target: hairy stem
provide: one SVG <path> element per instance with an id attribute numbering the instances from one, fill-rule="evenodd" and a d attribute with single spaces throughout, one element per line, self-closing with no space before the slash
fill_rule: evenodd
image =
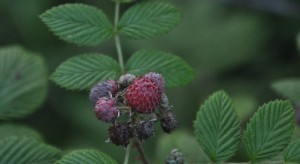
<path id="1" fill-rule="evenodd" d="M 143 164 L 149 164 L 149 163 L 146 158 L 144 151 L 141 145 L 141 142 L 137 139 L 136 138 L 135 146 L 137 149 L 139 153 L 141 160 Z"/>
<path id="2" fill-rule="evenodd" d="M 128 164 L 129 160 L 130 153 L 132 145 L 132 140 L 127 147 L 126 150 L 126 152 L 124 162 L 124 164 Z"/>
<path id="3" fill-rule="evenodd" d="M 117 25 L 119 21 L 120 4 L 121 3 L 117 1 L 119 0 L 117 0 L 115 4 L 115 11 L 114 28 L 114 33 L 115 31 L 114 37 L 116 49 L 117 51 L 119 64 L 122 72 L 123 73 L 125 72 L 124 67 L 123 55 L 122 50 L 120 39 L 120 37 L 118 33 Z"/>

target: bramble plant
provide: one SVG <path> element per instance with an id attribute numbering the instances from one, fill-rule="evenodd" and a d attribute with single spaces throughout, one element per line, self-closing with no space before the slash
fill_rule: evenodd
<path id="1" fill-rule="evenodd" d="M 130 1 L 115 0 L 114 24 L 111 24 L 107 16 L 99 9 L 92 6 L 81 4 L 67 4 L 52 8 L 41 15 L 42 21 L 62 40 L 82 46 L 95 46 L 114 37 L 118 62 L 109 56 L 98 53 L 91 53 L 79 55 L 72 58 L 61 64 L 51 76 L 51 78 L 55 83 L 64 88 L 74 90 L 81 90 L 90 89 L 89 97 L 94 109 L 95 114 L 98 119 L 111 125 L 108 130 L 108 141 L 118 146 L 124 146 L 126 150 L 124 163 L 128 163 L 131 147 L 133 146 L 137 147 L 142 163 L 149 163 L 140 144 L 145 141 L 150 137 L 154 136 L 155 130 L 154 122 L 159 122 L 163 131 L 167 133 L 171 133 L 176 129 L 178 124 L 176 118 L 165 91 L 165 87 L 174 87 L 187 84 L 194 78 L 194 71 L 186 62 L 179 57 L 170 53 L 161 52 L 156 50 L 141 50 L 135 53 L 124 63 L 123 54 L 120 36 L 126 37 L 130 39 L 145 39 L 161 35 L 166 33 L 173 29 L 179 22 L 181 18 L 181 13 L 176 7 L 168 3 L 158 2 L 149 2 L 137 3 L 127 10 L 120 16 L 120 7 L 121 3 L 129 3 Z M 91 159 L 83 155 L 87 150 L 73 152 L 63 157 L 57 163 L 64 163 L 71 160 L 71 156 L 78 159 L 82 159 L 87 160 L 83 163 L 91 163 Z M 102 158 L 101 154 L 94 154 L 95 161 Z M 183 164 L 183 158 L 175 159 L 172 161 L 179 161 Z"/>
<path id="2" fill-rule="evenodd" d="M 199 161 L 190 160 L 186 155 L 186 150 L 181 150 L 177 144 L 173 144 L 172 150 L 169 155 L 165 154 L 167 164 L 199 163 L 230 163 L 232 158 L 241 150 L 246 150 L 248 157 L 246 163 L 300 163 L 300 138 L 292 138 L 295 122 L 294 108 L 291 102 L 287 100 L 277 100 L 266 103 L 259 107 L 242 132 L 240 119 L 229 95 L 224 91 L 216 91 L 200 106 L 193 125 L 195 137 L 191 137 L 183 133 L 172 133 L 178 128 L 178 122 L 173 108 L 165 91 L 165 87 L 176 87 L 189 83 L 195 76 L 194 70 L 181 58 L 171 53 L 162 52 L 157 50 L 140 50 L 131 55 L 127 61 L 124 60 L 120 37 L 131 39 L 145 39 L 165 34 L 177 26 L 181 18 L 181 12 L 173 5 L 168 3 L 152 1 L 144 2 L 134 2 L 134 0 L 112 0 L 115 6 L 113 25 L 102 10 L 93 6 L 82 4 L 67 4 L 54 7 L 41 14 L 40 18 L 52 32 L 64 41 L 82 46 L 96 46 L 110 39 L 114 39 L 118 62 L 112 57 L 99 53 L 87 53 L 75 56 L 62 63 L 51 76 L 51 80 L 61 87 L 69 90 L 80 91 L 89 91 L 89 99 L 94 108 L 95 118 L 100 119 L 99 123 L 108 124 L 108 130 L 100 129 L 107 133 L 109 143 L 125 148 L 124 164 L 133 163 L 129 159 L 131 150 L 135 147 L 139 154 L 140 163 L 155 163 L 153 159 L 148 160 L 141 145 L 154 135 L 157 127 L 171 136 L 178 135 L 180 143 L 192 151 L 198 151 L 192 140 L 195 138 L 201 147 L 200 156 L 209 157 Z M 4 121 L 0 126 L 0 163 L 10 164 L 19 163 L 55 163 L 59 164 L 88 163 L 117 163 L 117 161 L 107 154 L 101 151 L 93 149 L 84 149 L 76 150 L 63 154 L 61 150 L 46 144 L 38 133 L 27 126 L 8 123 L 8 121 L 27 116 L 35 111 L 44 100 L 46 96 L 47 81 L 45 64 L 41 57 L 18 46 L 0 48 L 0 119 Z M 293 88 L 300 88 L 300 83 L 298 79 L 276 82 L 272 86 L 275 90 L 292 100 L 295 104 L 299 103 L 299 93 Z M 129 3 L 130 7 L 122 13 L 119 12 L 122 3 Z M 161 147 L 165 146 L 165 140 L 161 140 Z M 158 122 L 160 126 L 154 126 Z"/>

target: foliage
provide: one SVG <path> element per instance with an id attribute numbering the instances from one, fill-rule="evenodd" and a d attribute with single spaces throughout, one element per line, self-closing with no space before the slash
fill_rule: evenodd
<path id="1" fill-rule="evenodd" d="M 44 101 L 46 94 L 47 85 L 46 78 L 46 70 L 44 62 L 42 58 L 38 55 L 27 51 L 20 47 L 16 46 L 10 46 L 8 47 L 4 47 L 0 49 L 0 90 L 0 119 L 5 120 L 18 118 L 26 116 L 34 112 L 37 108 Z"/>
<path id="2" fill-rule="evenodd" d="M 197 115 L 196 121 L 194 123 L 196 137 L 203 149 L 213 162 L 219 162 L 227 160 L 234 155 L 238 148 L 240 139 L 240 122 L 236 112 L 233 107 L 232 102 L 229 97 L 225 92 L 221 91 L 214 94 L 201 106 Z"/>
<path id="3" fill-rule="evenodd" d="M 1 146 L 0 155 L 0 163 L 14 164 L 17 163 L 50 163 L 60 158 L 60 150 L 51 146 L 45 144 L 33 138 L 23 137 L 17 137 L 11 136 L 13 137 L 7 137 L 6 139 L 0 140 L 0 148 Z"/>
<path id="4" fill-rule="evenodd" d="M 100 54 L 94 53 L 92 54 L 86 54 L 74 57 L 69 59 L 60 65 L 56 70 L 51 76 L 51 78 L 54 82 L 63 87 L 69 89 L 81 90 L 90 88 L 96 83 L 103 80 L 110 79 L 115 79 L 119 75 L 121 71 L 119 65 L 115 60 L 110 57 Z"/>
<path id="5" fill-rule="evenodd" d="M 253 162 L 262 161 L 266 161 L 274 157 L 283 151 L 288 146 L 285 156 L 285 160 L 289 159 L 293 160 L 299 158 L 293 154 L 299 150 L 299 149 L 289 145 L 294 129 L 294 111 L 293 107 L 289 101 L 276 100 L 263 105 L 258 110 L 251 119 L 247 126 L 243 136 L 243 140 L 246 146 L 249 158 L 249 160 Z M 229 97 L 222 90 L 213 94 L 200 108 L 195 122 L 194 123 L 196 137 L 206 154 L 210 157 L 211 161 L 216 162 L 225 161 L 235 154 L 239 143 L 239 123 L 237 115 L 236 115 Z"/>
<path id="6" fill-rule="evenodd" d="M 94 150 L 89 150 L 85 149 L 83 150 L 76 150 L 69 153 L 63 156 L 62 159 L 59 160 L 54 163 L 57 164 L 73 164 L 90 163 L 116 164 L 118 163 L 109 156 L 105 154 L 100 151 Z"/>

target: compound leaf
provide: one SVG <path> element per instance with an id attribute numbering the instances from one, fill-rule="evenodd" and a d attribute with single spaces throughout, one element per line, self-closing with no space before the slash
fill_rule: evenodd
<path id="1" fill-rule="evenodd" d="M 170 53 L 166 53 L 158 51 L 152 50 L 142 50 L 135 53 L 130 57 L 125 66 L 127 71 L 133 74 L 137 75 L 141 75 L 151 71 L 162 73 L 166 81 L 166 85 L 170 87 L 173 87 L 187 84 L 189 82 L 193 79 L 195 75 L 194 71 L 184 60 L 177 56 Z"/>
<path id="2" fill-rule="evenodd" d="M 105 14 L 99 9 L 95 7 L 87 5 L 81 4 L 64 4 L 66 5 L 61 5 L 48 10 L 41 15 L 40 17 L 45 24 L 49 27 L 51 31 L 53 31 L 55 35 L 59 36 L 63 40 L 80 45 L 84 45 L 93 46 L 101 43 L 111 38 L 113 34 L 113 29 L 112 25 Z"/>
<path id="3" fill-rule="evenodd" d="M 60 158 L 60 150 L 51 146 L 45 144 L 33 138 L 21 137 L 9 137 L 5 139 L 0 141 L 0 163 L 10 164 L 23 163 L 51 163 Z"/>
<path id="4" fill-rule="evenodd" d="M 0 119 L 11 119 L 23 117 L 30 114 L 34 112 L 37 108 L 44 100 L 46 95 L 47 89 L 47 85 L 46 70 L 45 65 L 43 59 L 39 56 L 30 52 L 26 51 L 20 47 L 15 46 L 0 48 Z"/>
<path id="5" fill-rule="evenodd" d="M 210 96 L 200 108 L 197 114 L 196 120 L 194 122 L 194 126 L 196 138 L 206 154 L 207 154 L 212 161 L 217 162 L 226 161 L 234 155 L 238 148 L 240 141 L 240 122 L 237 114 L 233 107 L 232 101 L 227 94 L 223 91 L 219 91 Z"/>
<path id="6" fill-rule="evenodd" d="M 181 18 L 181 14 L 179 10 L 174 6 L 170 4 L 161 2 L 149 2 L 145 3 L 137 4 L 125 12 L 120 21 L 118 27 L 120 34 L 133 39 L 139 39 L 148 38 L 164 34 L 168 32 L 176 26 L 179 22 Z"/>
<path id="7" fill-rule="evenodd" d="M 51 79 L 57 84 L 64 88 L 75 90 L 80 90 L 87 89 L 93 86 L 97 82 L 102 80 L 113 79 L 117 77 L 121 73 L 120 68 L 118 64 L 115 60 L 108 56 L 100 54 L 94 53 L 89 54 L 81 55 L 70 58 L 61 64 L 51 76 Z"/>
<path id="8" fill-rule="evenodd" d="M 288 101 L 276 100 L 263 105 L 263 106 L 259 107 L 258 111 L 254 115 L 248 124 L 244 134 L 244 137 L 248 154 L 251 161 L 260 161 L 272 158 L 282 152 L 288 144 L 290 142 L 294 127 L 294 110 L 292 104 Z"/>
<path id="9" fill-rule="evenodd" d="M 284 79 L 286 80 L 281 80 L 276 82 L 272 84 L 272 88 L 278 93 L 286 97 L 295 102 L 300 102 L 300 79 Z"/>
<path id="10" fill-rule="evenodd" d="M 285 150 L 284 153 L 284 160 L 285 162 L 289 162 L 300 163 L 300 138 L 298 138 L 298 139 L 291 142 Z"/>
<path id="11" fill-rule="evenodd" d="M 39 133 L 38 133 L 34 130 L 28 127 L 27 126 L 14 124 L 7 123 L 5 124 L 0 125 L 0 140 L 2 140 L 6 138 L 11 136 L 22 137 L 27 137 L 34 138 L 38 140 L 42 141 L 42 138 Z"/>
<path id="12" fill-rule="evenodd" d="M 69 153 L 63 156 L 62 159 L 59 160 L 54 163 L 57 164 L 79 164 L 86 163 L 93 164 L 91 163 L 106 164 L 117 164 L 117 162 L 109 156 L 108 155 L 97 150 L 92 150 L 84 149 L 82 150 L 76 150 Z"/>

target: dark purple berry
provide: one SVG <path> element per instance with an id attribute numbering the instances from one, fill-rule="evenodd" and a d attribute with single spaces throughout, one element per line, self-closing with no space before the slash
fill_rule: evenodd
<path id="1" fill-rule="evenodd" d="M 178 126 L 178 122 L 177 122 L 175 114 L 171 111 L 166 111 L 168 112 L 163 113 L 161 118 L 160 119 L 160 124 L 164 132 L 169 133 L 173 132 L 177 127 Z"/>
<path id="2" fill-rule="evenodd" d="M 103 121 L 106 122 L 112 122 L 118 117 L 119 113 L 119 112 L 116 106 L 116 100 L 113 98 L 101 97 L 96 103 L 95 108 L 94 110 L 98 119 Z"/>
<path id="3" fill-rule="evenodd" d="M 142 140 L 146 140 L 150 137 L 154 135 L 154 126 L 153 122 L 149 121 L 145 121 L 145 122 L 140 123 L 136 126 L 136 130 L 137 136 L 142 142 Z"/>
<path id="4" fill-rule="evenodd" d="M 128 124 L 126 123 L 118 123 L 118 124 L 111 126 L 108 131 L 109 131 L 109 140 L 114 144 L 119 146 L 120 145 L 127 147 L 128 143 L 129 145 L 130 140 L 133 136 L 132 134 L 132 130 Z"/>
<path id="5" fill-rule="evenodd" d="M 117 93 L 118 89 L 117 84 L 114 80 L 108 80 L 106 81 L 100 82 L 98 83 L 91 89 L 89 97 L 93 105 L 95 105 L 99 98 L 104 97 L 109 97 L 113 96 Z"/>

